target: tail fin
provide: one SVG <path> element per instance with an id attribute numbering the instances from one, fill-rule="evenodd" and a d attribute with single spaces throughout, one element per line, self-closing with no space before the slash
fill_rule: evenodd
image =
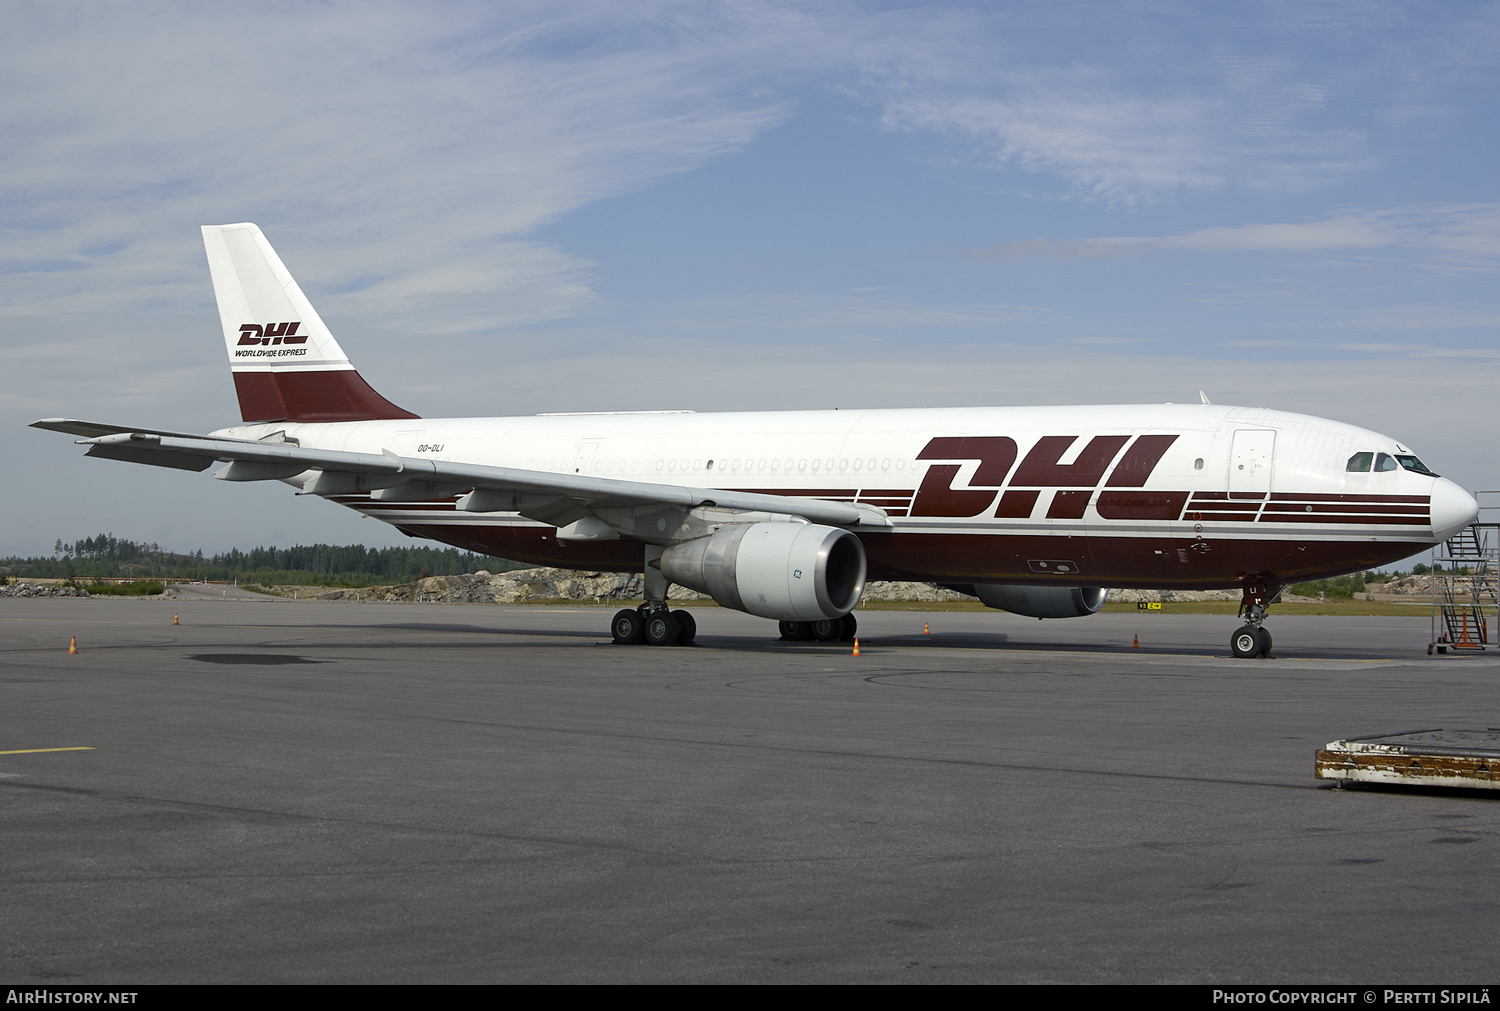
<path id="1" fill-rule="evenodd" d="M 243 421 L 337 422 L 418 417 L 385 400 L 362 379 L 257 226 L 247 223 L 202 227 L 209 265 Z"/>

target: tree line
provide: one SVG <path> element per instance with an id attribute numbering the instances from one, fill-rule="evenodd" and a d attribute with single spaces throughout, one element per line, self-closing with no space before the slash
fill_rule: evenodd
<path id="1" fill-rule="evenodd" d="M 526 567 L 520 562 L 455 549 L 425 546 L 370 548 L 360 545 L 295 545 L 287 548 L 259 547 L 248 550 L 234 548 L 223 554 L 182 553 L 165 550 L 158 544 L 138 542 L 104 533 L 70 542 L 57 539 L 52 556 L 0 558 L 0 574 L 16 577 L 55 578 L 180 578 L 294 585 L 319 584 L 357 586 L 407 582 L 432 575 L 453 575 L 480 571 L 500 572 Z"/>

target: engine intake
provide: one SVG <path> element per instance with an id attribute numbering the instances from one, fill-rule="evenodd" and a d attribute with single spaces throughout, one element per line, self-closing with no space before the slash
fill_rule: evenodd
<path id="1" fill-rule="evenodd" d="M 1095 587 L 1038 586 L 1006 584 L 975 584 L 969 589 L 985 606 L 1037 618 L 1062 618 L 1084 616 L 1098 612 L 1107 598 L 1109 590 Z"/>
<path id="2" fill-rule="evenodd" d="M 815 524 L 774 522 L 723 526 L 711 535 L 672 546 L 662 554 L 659 566 L 669 581 L 709 594 L 720 605 L 766 618 L 803 621 L 839 617 L 851 611 L 859 602 L 866 578 L 866 558 L 862 543 L 852 532 Z"/>

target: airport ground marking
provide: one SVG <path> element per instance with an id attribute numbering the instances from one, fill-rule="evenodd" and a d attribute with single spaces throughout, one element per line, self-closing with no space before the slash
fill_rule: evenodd
<path id="1" fill-rule="evenodd" d="M 0 755 L 9 755 L 54 752 L 96 750 L 92 747 L 59 747 L 55 748 L 42 748 L 0 751 Z"/>

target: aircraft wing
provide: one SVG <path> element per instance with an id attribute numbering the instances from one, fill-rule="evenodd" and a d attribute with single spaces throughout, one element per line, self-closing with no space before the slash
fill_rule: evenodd
<path id="1" fill-rule="evenodd" d="M 250 441 L 136 429 L 65 419 L 44 419 L 31 426 L 89 437 L 76 440 L 90 456 L 199 472 L 220 461 L 230 464 L 214 476 L 230 481 L 283 479 L 315 471 L 303 485 L 304 493 L 330 495 L 369 493 L 378 500 L 405 500 L 444 497 L 465 492 L 457 508 L 482 512 L 514 511 L 533 519 L 561 526 L 605 510 L 663 507 L 685 511 L 705 507 L 738 512 L 789 515 L 832 526 L 890 526 L 886 513 L 875 506 L 826 500 L 535 471 L 402 456 L 386 449 L 379 454 L 304 448 L 290 443 Z"/>

